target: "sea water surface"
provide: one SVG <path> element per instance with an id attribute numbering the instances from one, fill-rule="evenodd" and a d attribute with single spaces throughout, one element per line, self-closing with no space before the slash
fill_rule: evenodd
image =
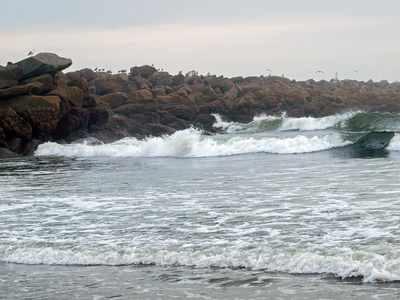
<path id="1" fill-rule="evenodd" d="M 150 138 L 141 141 L 130 137 L 109 145 L 90 140 L 64 145 L 50 143 L 42 144 L 32 158 L 0 160 L 0 294 L 6 299 L 166 299 L 177 298 L 202 299 L 400 299 L 400 134 L 400 115 L 355 112 L 316 119 L 260 116 L 249 124 L 225 122 L 218 116 L 216 126 L 222 131 L 209 137 L 196 128 L 180 131 L 168 137 Z M 386 150 L 358 153 L 353 147 L 357 139 L 371 132 L 395 132 Z"/>

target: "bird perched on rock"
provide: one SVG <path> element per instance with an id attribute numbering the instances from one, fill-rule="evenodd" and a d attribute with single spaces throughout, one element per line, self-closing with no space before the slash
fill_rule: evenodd
<path id="1" fill-rule="evenodd" d="M 28 56 L 32 56 L 33 55 L 35 50 L 33 49 L 26 55 Z"/>

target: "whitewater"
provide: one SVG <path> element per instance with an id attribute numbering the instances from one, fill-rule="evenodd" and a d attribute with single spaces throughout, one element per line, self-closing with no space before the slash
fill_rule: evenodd
<path id="1" fill-rule="evenodd" d="M 82 140 L 68 145 L 62 145 L 55 143 L 47 143 L 40 146 L 35 155 L 52 155 L 72 157 L 92 157 L 96 156 L 113 157 L 188 157 L 193 158 L 234 155 L 254 153 L 265 153 L 288 154 L 314 152 L 343 147 L 354 142 L 350 137 L 337 131 L 324 131 L 322 130 L 347 128 L 346 121 L 351 120 L 358 113 L 350 113 L 342 115 L 338 115 L 321 118 L 289 118 L 284 114 L 280 117 L 262 115 L 254 118 L 254 121 L 248 124 L 244 124 L 223 121 L 219 115 L 215 115 L 217 121 L 213 127 L 223 129 L 223 134 L 216 135 L 211 137 L 202 135 L 202 131 L 194 128 L 179 131 L 169 136 L 148 138 L 144 140 L 139 140 L 135 138 L 126 138 L 111 144 L 105 144 L 93 139 Z M 397 134 L 389 148 L 394 151 L 400 150 L 399 143 L 400 138 Z M 387 129 L 391 131 L 400 129 L 400 125 L 396 125 Z M 305 132 L 297 135 L 297 131 Z M 296 135 L 292 135 L 294 130 Z"/>
<path id="2" fill-rule="evenodd" d="M 214 126 L 219 132 L 211 135 L 199 129 L 191 128 L 166 136 L 143 139 L 126 138 L 109 145 L 91 138 L 69 144 L 47 143 L 40 145 L 34 157 L 0 161 L 0 271 L 2 276 L 0 292 L 7 299 L 34 298 L 96 298 L 149 299 L 172 298 L 209 299 L 344 299 L 350 296 L 354 299 L 399 299 L 400 275 L 400 184 L 398 170 L 400 159 L 400 114 L 350 112 L 321 118 L 291 118 L 287 116 L 257 116 L 249 125 L 227 121 L 217 114 Z M 371 136 L 375 143 L 387 132 L 393 133 L 392 139 L 379 150 L 353 148 L 363 136 Z"/>

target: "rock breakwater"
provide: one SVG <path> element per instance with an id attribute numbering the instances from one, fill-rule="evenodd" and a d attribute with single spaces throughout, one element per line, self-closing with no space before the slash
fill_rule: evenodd
<path id="1" fill-rule="evenodd" d="M 168 134 L 193 126 L 198 127 L 209 133 L 213 133 L 216 129 L 212 125 L 216 122 L 214 114 L 219 114 L 224 120 L 248 123 L 258 114 L 278 115 L 284 112 L 290 117 L 320 117 L 352 110 L 358 110 L 380 112 L 400 112 L 400 83 L 347 80 L 315 81 L 297 81 L 275 76 L 262 77 L 239 77 L 229 78 L 213 75 L 200 75 L 194 71 L 183 74 L 172 75 L 148 65 L 131 67 L 129 74 L 123 73 L 113 74 L 86 69 L 65 73 L 61 72 L 73 62 L 69 59 L 61 58 L 51 53 L 42 53 L 0 69 L 0 157 L 31 155 L 39 144 L 48 141 L 56 141 L 62 143 L 69 143 L 79 139 L 91 137 L 106 143 L 130 136 L 138 138 Z"/>

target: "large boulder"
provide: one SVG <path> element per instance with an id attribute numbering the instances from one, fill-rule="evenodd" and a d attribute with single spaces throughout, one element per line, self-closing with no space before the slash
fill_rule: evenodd
<path id="1" fill-rule="evenodd" d="M 171 86 L 172 84 L 172 80 L 170 74 L 167 72 L 156 72 L 149 76 L 148 79 L 153 85 L 154 86 Z"/>
<path id="2" fill-rule="evenodd" d="M 6 67 L 0 66 L 0 89 L 7 88 L 13 86 L 18 85 L 19 81 L 22 77 L 21 73 L 17 66 L 11 64 Z"/>
<path id="3" fill-rule="evenodd" d="M 85 128 L 88 124 L 89 120 L 89 112 L 85 109 L 78 108 L 73 106 L 64 117 L 58 122 L 56 127 L 52 134 L 54 138 L 58 139 L 65 138 L 70 135 L 73 131 Z"/>
<path id="4" fill-rule="evenodd" d="M 157 69 L 152 66 L 146 65 L 144 65 L 139 67 L 137 66 L 131 67 L 130 70 L 131 76 L 140 76 L 143 78 L 147 78 L 157 72 Z"/>
<path id="5" fill-rule="evenodd" d="M 121 92 L 115 92 L 117 93 L 107 94 L 105 95 L 100 97 L 100 100 L 105 102 L 109 104 L 110 105 L 110 109 L 115 109 L 123 105 L 124 103 L 128 98 L 126 94 Z"/>
<path id="6" fill-rule="evenodd" d="M 11 151 L 5 148 L 0 148 L 0 158 L 16 158 L 21 157 L 18 154 Z"/>
<path id="7" fill-rule="evenodd" d="M 47 133 L 51 133 L 55 130 L 58 121 L 62 118 L 65 113 L 61 108 L 61 99 L 57 96 L 25 95 L 6 100 L 0 102 L 0 108 L 11 108 L 26 121 L 30 122 L 34 128 L 41 132 Z"/>
<path id="8" fill-rule="evenodd" d="M 0 126 L 3 130 L 6 140 L 10 140 L 18 137 L 23 141 L 29 141 L 32 137 L 32 127 L 30 123 L 24 121 L 13 109 L 9 108 L 0 109 Z"/>
<path id="9" fill-rule="evenodd" d="M 23 82 L 22 84 L 7 88 L 4 89 L 0 89 L 0 99 L 4 99 L 11 98 L 18 96 L 30 94 L 34 94 L 38 95 L 50 90 L 53 86 L 53 77 L 48 74 L 44 74 L 37 77 L 31 78 Z"/>
<path id="10" fill-rule="evenodd" d="M 214 131 L 213 124 L 216 123 L 216 118 L 213 116 L 215 115 L 207 114 L 199 114 L 191 120 L 191 124 L 192 124 L 195 126 L 210 132 Z"/>
<path id="11" fill-rule="evenodd" d="M 96 94 L 98 95 L 102 95 L 119 92 L 123 91 L 126 87 L 126 82 L 120 77 L 114 77 L 108 74 L 103 78 L 98 78 L 90 81 L 89 83 L 89 87 L 95 87 Z"/>
<path id="12" fill-rule="evenodd" d="M 205 82 L 210 85 L 211 85 L 212 88 L 219 88 L 222 92 L 223 93 L 234 87 L 234 83 L 231 82 L 228 78 L 212 76 L 208 76 L 210 77 L 205 78 Z"/>
<path id="13" fill-rule="evenodd" d="M 18 68 L 21 74 L 22 79 L 28 78 L 48 73 L 55 73 L 59 71 L 63 70 L 67 68 L 72 64 L 72 60 L 67 58 L 63 58 L 53 53 L 39 53 L 39 54 L 27 58 L 23 60 L 16 63 L 15 64 Z"/>
<path id="14" fill-rule="evenodd" d="M 83 98 L 83 90 L 75 86 L 69 86 L 65 88 L 67 96 L 67 99 L 71 105 L 80 108 L 82 108 Z"/>
<path id="15" fill-rule="evenodd" d="M 80 88 L 83 92 L 87 92 L 89 91 L 89 87 L 88 82 L 85 78 L 81 77 L 77 78 L 68 82 L 67 85 L 70 86 L 74 86 Z"/>

